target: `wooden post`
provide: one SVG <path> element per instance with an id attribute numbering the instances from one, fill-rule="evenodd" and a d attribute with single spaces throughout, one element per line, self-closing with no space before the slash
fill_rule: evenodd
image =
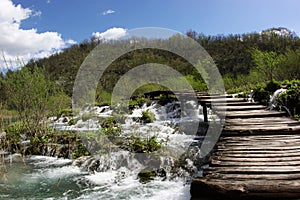
<path id="1" fill-rule="evenodd" d="M 207 107 L 205 102 L 202 102 L 200 103 L 203 109 L 204 121 L 204 122 L 208 122 L 208 118 Z"/>

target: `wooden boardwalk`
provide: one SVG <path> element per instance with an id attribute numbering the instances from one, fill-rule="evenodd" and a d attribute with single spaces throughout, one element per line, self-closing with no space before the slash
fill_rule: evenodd
<path id="1" fill-rule="evenodd" d="M 225 97 L 225 102 L 218 98 L 199 97 L 200 101 L 208 104 L 213 102 L 217 113 L 222 114 L 226 111 L 225 125 L 220 138 L 216 146 L 216 150 L 212 155 L 210 159 L 209 166 L 203 170 L 203 177 L 196 178 L 192 181 L 191 188 L 192 199 L 212 199 L 216 198 L 227 199 L 276 199 L 286 199 L 291 198 L 296 199 L 300 199 L 300 122 L 286 117 L 286 113 L 282 112 L 266 110 L 266 107 L 255 103 L 247 102 L 242 99 L 237 99 Z"/>

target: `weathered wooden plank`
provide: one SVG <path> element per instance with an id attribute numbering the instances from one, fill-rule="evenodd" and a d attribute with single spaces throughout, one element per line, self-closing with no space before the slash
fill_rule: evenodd
<path id="1" fill-rule="evenodd" d="M 229 147 L 236 146 L 245 146 L 245 142 L 247 142 L 247 146 L 257 146 L 259 145 L 278 146 L 282 145 L 287 146 L 298 145 L 300 144 L 300 140 L 299 139 L 295 139 L 285 140 L 287 139 L 283 140 L 277 140 L 273 141 L 267 140 L 263 140 L 259 141 L 255 140 L 235 141 L 236 140 L 230 141 L 222 141 L 217 144 L 220 145 L 224 145 Z"/>
<path id="2" fill-rule="evenodd" d="M 250 173 L 264 174 L 279 173 L 300 173 L 300 166 L 232 166 L 230 167 L 210 167 L 206 169 L 203 170 L 205 171 L 219 173 L 229 173 L 233 174 Z"/>
<path id="3" fill-rule="evenodd" d="M 279 125 L 283 124 L 296 125 L 300 125 L 300 122 L 298 121 L 287 119 L 283 119 L 280 121 L 275 122 L 270 120 L 268 119 L 270 118 L 264 118 L 267 120 L 261 119 L 263 120 L 253 121 L 249 121 L 233 120 L 230 122 L 226 121 L 225 125 L 230 126 L 237 125 L 241 126 L 256 125 Z M 234 119 L 238 119 L 240 118 L 236 118 Z"/>
<path id="4" fill-rule="evenodd" d="M 252 145 L 242 145 L 238 146 L 230 145 L 217 145 L 217 148 L 221 150 L 226 149 L 233 150 L 237 150 L 241 151 L 246 150 L 278 150 L 278 152 L 281 152 L 285 150 L 291 150 L 300 149 L 300 146 L 292 146 L 293 144 L 290 146 L 285 143 L 282 143 L 281 147 L 280 145 L 275 143 L 276 144 L 269 144 L 263 145 L 264 144 Z M 297 145 L 296 143 L 295 145 Z"/>
<path id="5" fill-rule="evenodd" d="M 212 103 L 225 103 L 230 102 L 228 103 L 237 102 L 245 102 L 245 100 L 241 98 L 214 98 L 206 99 L 198 98 L 198 101 L 209 104 Z"/>
<path id="6" fill-rule="evenodd" d="M 234 149 L 236 150 L 228 149 L 218 149 L 218 155 L 227 156 L 225 155 L 238 154 L 265 154 L 267 156 L 271 154 L 285 153 L 286 154 L 295 153 L 300 152 L 300 149 L 284 150 L 274 150 L 270 149 L 264 150 L 246 150 Z"/>
<path id="7" fill-rule="evenodd" d="M 273 137 L 271 138 L 253 138 L 249 138 L 246 136 L 243 138 L 234 137 L 232 138 L 220 138 L 220 144 L 239 144 L 247 142 L 248 143 L 258 143 L 273 142 L 299 142 L 300 140 L 300 138 L 298 137 L 277 137 L 277 135 L 273 135 Z M 262 136 L 266 136 L 268 135 L 264 135 Z"/>
<path id="8" fill-rule="evenodd" d="M 229 142 L 222 142 L 218 143 L 218 147 L 228 148 L 235 147 L 248 146 L 246 147 L 253 146 L 289 146 L 300 146 L 300 140 L 295 140 L 296 139 L 292 140 L 273 140 L 275 141 L 270 140 L 258 141 L 248 140 L 246 144 L 244 143 L 246 142 L 233 142 L 235 141 Z"/>
<path id="9" fill-rule="evenodd" d="M 253 123 L 258 122 L 264 121 L 262 122 L 269 122 L 278 123 L 283 121 L 284 122 L 300 122 L 300 121 L 287 117 L 279 117 L 265 118 L 261 118 L 257 117 L 259 118 L 240 118 L 228 119 L 225 121 L 229 123 L 228 124 L 234 123 L 238 123 L 238 122 L 243 123 L 250 122 L 248 123 L 255 122 Z"/>
<path id="10" fill-rule="evenodd" d="M 266 106 L 260 105 L 240 105 L 236 104 L 238 105 L 217 105 L 212 107 L 213 110 L 216 111 L 224 111 L 224 110 L 228 112 L 230 111 L 249 110 L 257 110 L 262 109 L 262 110 L 266 109 Z"/>
<path id="11" fill-rule="evenodd" d="M 217 114 L 226 115 L 227 118 L 251 118 L 268 117 L 275 117 L 286 116 L 286 113 L 284 112 L 273 111 L 261 110 L 250 110 L 248 111 L 238 111 L 222 112 L 217 112 Z"/>
<path id="12" fill-rule="evenodd" d="M 294 129 L 279 129 L 269 130 L 265 129 L 249 130 L 229 130 L 223 129 L 222 134 L 222 136 L 242 136 L 265 135 L 273 135 L 275 136 L 277 134 L 293 134 L 300 130 Z"/>
<path id="13" fill-rule="evenodd" d="M 300 128 L 300 124 L 296 123 L 292 124 L 260 124 L 250 125 L 250 124 L 246 126 L 244 125 L 229 125 L 224 128 L 224 130 L 228 131 L 233 130 L 233 131 L 238 130 L 238 131 L 247 130 L 258 130 L 262 129 L 271 130 L 282 129 L 291 130 L 295 129 L 295 130 Z"/>
<path id="14" fill-rule="evenodd" d="M 282 157 L 287 157 L 300 156 L 300 152 L 298 152 L 288 153 L 288 154 L 283 151 L 283 152 L 274 153 L 270 154 L 264 153 L 266 154 L 255 154 L 234 152 L 235 151 L 228 152 L 224 152 L 226 151 L 218 152 L 218 151 L 213 155 L 220 156 L 234 157 L 251 158 L 265 158 Z"/>
<path id="15" fill-rule="evenodd" d="M 259 179 L 266 180 L 275 180 L 273 181 L 282 180 L 300 180 L 300 173 L 282 174 L 229 174 L 211 173 L 207 173 L 206 176 L 206 178 L 214 179 L 218 179 L 235 180 L 247 180 L 251 179 L 255 180 Z"/>
<path id="16" fill-rule="evenodd" d="M 221 161 L 225 161 L 232 162 L 230 161 L 236 162 L 234 161 L 245 162 L 283 162 L 296 161 L 300 161 L 300 156 L 288 157 L 272 157 L 268 158 L 267 156 L 263 157 L 237 157 L 221 156 L 217 156 L 215 155 L 210 158 L 212 161 L 213 159 Z"/>
<path id="17" fill-rule="evenodd" d="M 300 160 L 296 161 L 292 161 L 286 162 L 288 161 L 274 162 L 265 162 L 261 161 L 253 162 L 249 162 L 231 161 L 221 161 L 213 159 L 212 158 L 211 165 L 211 166 L 215 167 L 230 166 L 230 167 L 235 166 L 271 166 L 300 166 Z"/>
<path id="18" fill-rule="evenodd" d="M 225 194 L 227 193 L 232 194 L 232 192 L 248 195 L 260 193 L 259 194 L 267 193 L 272 194 L 280 194 L 278 193 L 290 194 L 294 193 L 298 195 L 300 194 L 299 187 L 300 189 L 300 182 L 297 180 L 281 180 L 276 181 L 270 180 L 249 180 L 247 181 L 243 180 L 239 180 L 231 181 L 233 180 L 213 179 L 204 179 L 199 178 L 194 180 L 194 185 L 198 185 L 199 192 L 206 190 L 206 191 L 211 190 L 217 192 L 221 192 Z"/>
<path id="19" fill-rule="evenodd" d="M 276 135 L 261 135 L 237 136 L 227 136 L 225 137 L 221 136 L 219 140 L 222 142 L 224 141 L 228 142 L 235 141 L 239 141 L 243 142 L 248 141 L 259 141 L 257 142 L 268 140 L 266 141 L 283 140 L 287 140 L 300 139 L 300 134 L 298 135 L 284 134 L 286 135 L 278 134 Z"/>

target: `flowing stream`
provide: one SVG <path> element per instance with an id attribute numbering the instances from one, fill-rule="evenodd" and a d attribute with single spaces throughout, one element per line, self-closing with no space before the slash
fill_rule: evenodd
<path id="1" fill-rule="evenodd" d="M 19 155 L 15 155 L 4 158 L 5 167 L 2 164 L 0 180 L 0 199 L 111 199 L 129 199 L 133 200 L 142 199 L 170 199 L 183 200 L 190 199 L 190 183 L 192 176 L 201 173 L 198 166 L 201 166 L 199 147 L 199 142 L 202 136 L 190 135 L 178 130 L 178 124 L 186 123 L 189 125 L 203 121 L 203 117 L 201 114 L 201 108 L 190 102 L 191 112 L 187 117 L 182 118 L 180 115 L 180 106 L 177 101 L 163 106 L 159 106 L 155 104 L 134 109 L 122 125 L 122 136 L 127 136 L 133 133 L 141 135 L 146 133 L 148 137 L 155 135 L 158 139 L 166 140 L 166 153 L 158 156 L 158 160 L 155 165 L 157 169 L 151 181 L 141 181 L 138 175 L 141 171 L 148 167 L 149 161 L 122 149 L 113 150 L 106 155 L 85 157 L 74 160 L 43 156 L 32 156 L 27 158 L 23 158 Z M 68 130 L 95 131 L 102 127 L 98 123 L 99 116 L 103 118 L 111 116 L 112 112 L 109 107 L 94 107 L 92 108 L 87 108 L 81 115 L 85 112 L 93 112 L 97 115 L 97 119 L 79 120 L 74 125 L 68 125 L 69 119 L 53 119 L 52 127 L 64 130 Z M 141 116 L 142 111 L 146 110 L 152 112 L 155 116 L 156 120 L 152 123 L 144 124 L 137 122 L 134 119 Z M 183 158 L 183 164 L 176 167 L 174 162 L 187 152 L 181 152 L 181 150 L 191 149 L 188 155 Z M 212 118 L 216 119 L 216 115 Z"/>

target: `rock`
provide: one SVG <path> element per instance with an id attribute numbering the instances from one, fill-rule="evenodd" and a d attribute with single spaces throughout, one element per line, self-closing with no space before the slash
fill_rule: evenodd
<path id="1" fill-rule="evenodd" d="M 154 169 L 149 168 L 145 168 L 147 169 L 144 169 L 138 173 L 138 177 L 141 183 L 146 183 L 152 180 L 154 180 L 155 177 L 159 177 L 166 178 L 167 174 L 165 170 L 163 169 L 158 169 L 152 168 Z"/>

